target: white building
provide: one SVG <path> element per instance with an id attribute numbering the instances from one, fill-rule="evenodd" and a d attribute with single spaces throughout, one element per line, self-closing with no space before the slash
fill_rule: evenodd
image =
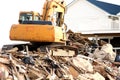
<path id="1" fill-rule="evenodd" d="M 120 24 L 119 26 L 120 21 L 119 19 L 120 17 L 113 15 L 112 15 L 105 11 L 101 9 L 95 5 L 91 3 L 87 0 L 74 0 L 74 1 L 70 3 L 67 7 L 67 12 L 65 16 L 65 23 L 67 24 L 68 28 L 69 29 L 73 30 L 75 32 L 90 33 L 97 33 L 102 31 L 103 32 L 110 31 L 108 32 L 116 31 L 120 30 Z M 114 21 L 113 19 L 114 16 Z"/>
<path id="2" fill-rule="evenodd" d="M 109 4 L 108 3 L 103 3 L 103 5 L 99 5 L 99 3 L 102 4 L 102 2 L 96 0 L 74 0 L 67 6 L 67 11 L 65 16 L 65 22 L 67 24 L 68 29 L 71 29 L 73 32 L 78 32 L 78 33 L 81 33 L 84 34 L 85 36 L 94 37 L 97 36 L 98 38 L 106 38 L 109 39 L 108 41 L 109 41 L 115 37 L 120 37 L 120 15 L 119 15 L 119 12 L 120 12 L 120 6 L 117 5 Z M 109 7 L 107 6 L 107 8 L 104 9 L 104 7 L 106 7 L 106 4 L 108 5 L 112 5 L 111 7 Z M 118 13 L 118 15 L 116 15 Z M 105 5 L 105 6 L 102 6 Z M 98 5 L 97 4 L 98 3 Z M 94 2 L 95 2 L 95 3 Z M 103 8 L 103 9 L 102 9 Z M 108 8 L 108 9 L 107 8 Z M 120 42 L 119 42 L 120 43 Z"/>

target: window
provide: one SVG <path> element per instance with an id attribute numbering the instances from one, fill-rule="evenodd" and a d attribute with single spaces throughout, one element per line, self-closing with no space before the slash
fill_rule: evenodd
<path id="1" fill-rule="evenodd" d="M 111 22 L 111 26 L 113 30 L 118 30 L 119 28 L 119 22 L 116 20 L 114 20 Z"/>
<path id="2" fill-rule="evenodd" d="M 28 13 L 21 13 L 20 15 L 20 19 L 18 20 L 25 21 L 32 21 L 32 14 Z"/>

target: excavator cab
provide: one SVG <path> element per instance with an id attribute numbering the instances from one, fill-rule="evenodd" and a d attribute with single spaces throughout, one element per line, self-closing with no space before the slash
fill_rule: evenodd
<path id="1" fill-rule="evenodd" d="M 21 11 L 19 14 L 19 21 L 18 19 L 19 24 L 33 24 L 46 25 L 52 25 L 52 22 L 50 21 L 43 21 L 41 18 L 39 13 L 38 12 L 30 11 L 25 12 L 27 11 Z"/>
<path id="2" fill-rule="evenodd" d="M 19 21 L 18 19 L 19 24 L 25 23 L 23 22 L 25 21 L 40 21 L 40 14 L 37 12 L 31 11 L 25 12 L 27 11 L 21 11 L 19 14 Z"/>

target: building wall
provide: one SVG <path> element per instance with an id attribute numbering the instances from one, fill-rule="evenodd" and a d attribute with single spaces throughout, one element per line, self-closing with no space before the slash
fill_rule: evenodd
<path id="1" fill-rule="evenodd" d="M 65 16 L 65 23 L 67 24 L 68 28 L 69 29 L 73 30 L 74 32 L 78 32 L 91 31 L 89 32 L 93 31 L 108 30 L 112 30 L 113 28 L 112 26 L 111 28 L 112 22 L 112 20 L 108 18 L 108 16 L 109 14 L 95 6 L 88 2 L 89 1 L 83 0 L 79 0 L 77 1 L 73 4 L 70 6 L 68 6 L 67 12 Z"/>

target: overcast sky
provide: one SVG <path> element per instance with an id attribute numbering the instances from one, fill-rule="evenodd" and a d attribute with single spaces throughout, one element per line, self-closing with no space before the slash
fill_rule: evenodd
<path id="1" fill-rule="evenodd" d="M 9 31 L 12 24 L 18 23 L 19 10 L 20 11 L 36 11 L 41 13 L 42 8 L 43 6 L 43 2 L 44 4 L 45 0 L 2 0 L 0 3 L 0 11 L 1 9 L 0 16 L 0 28 L 1 26 L 0 33 L 0 47 L 2 47 L 2 45 L 6 44 L 10 44 L 15 42 L 9 40 Z M 102 1 L 108 1 L 106 2 L 114 3 L 120 5 L 120 0 L 99 0 Z M 71 2 L 72 1 L 74 0 L 65 0 L 65 1 L 67 4 Z"/>

